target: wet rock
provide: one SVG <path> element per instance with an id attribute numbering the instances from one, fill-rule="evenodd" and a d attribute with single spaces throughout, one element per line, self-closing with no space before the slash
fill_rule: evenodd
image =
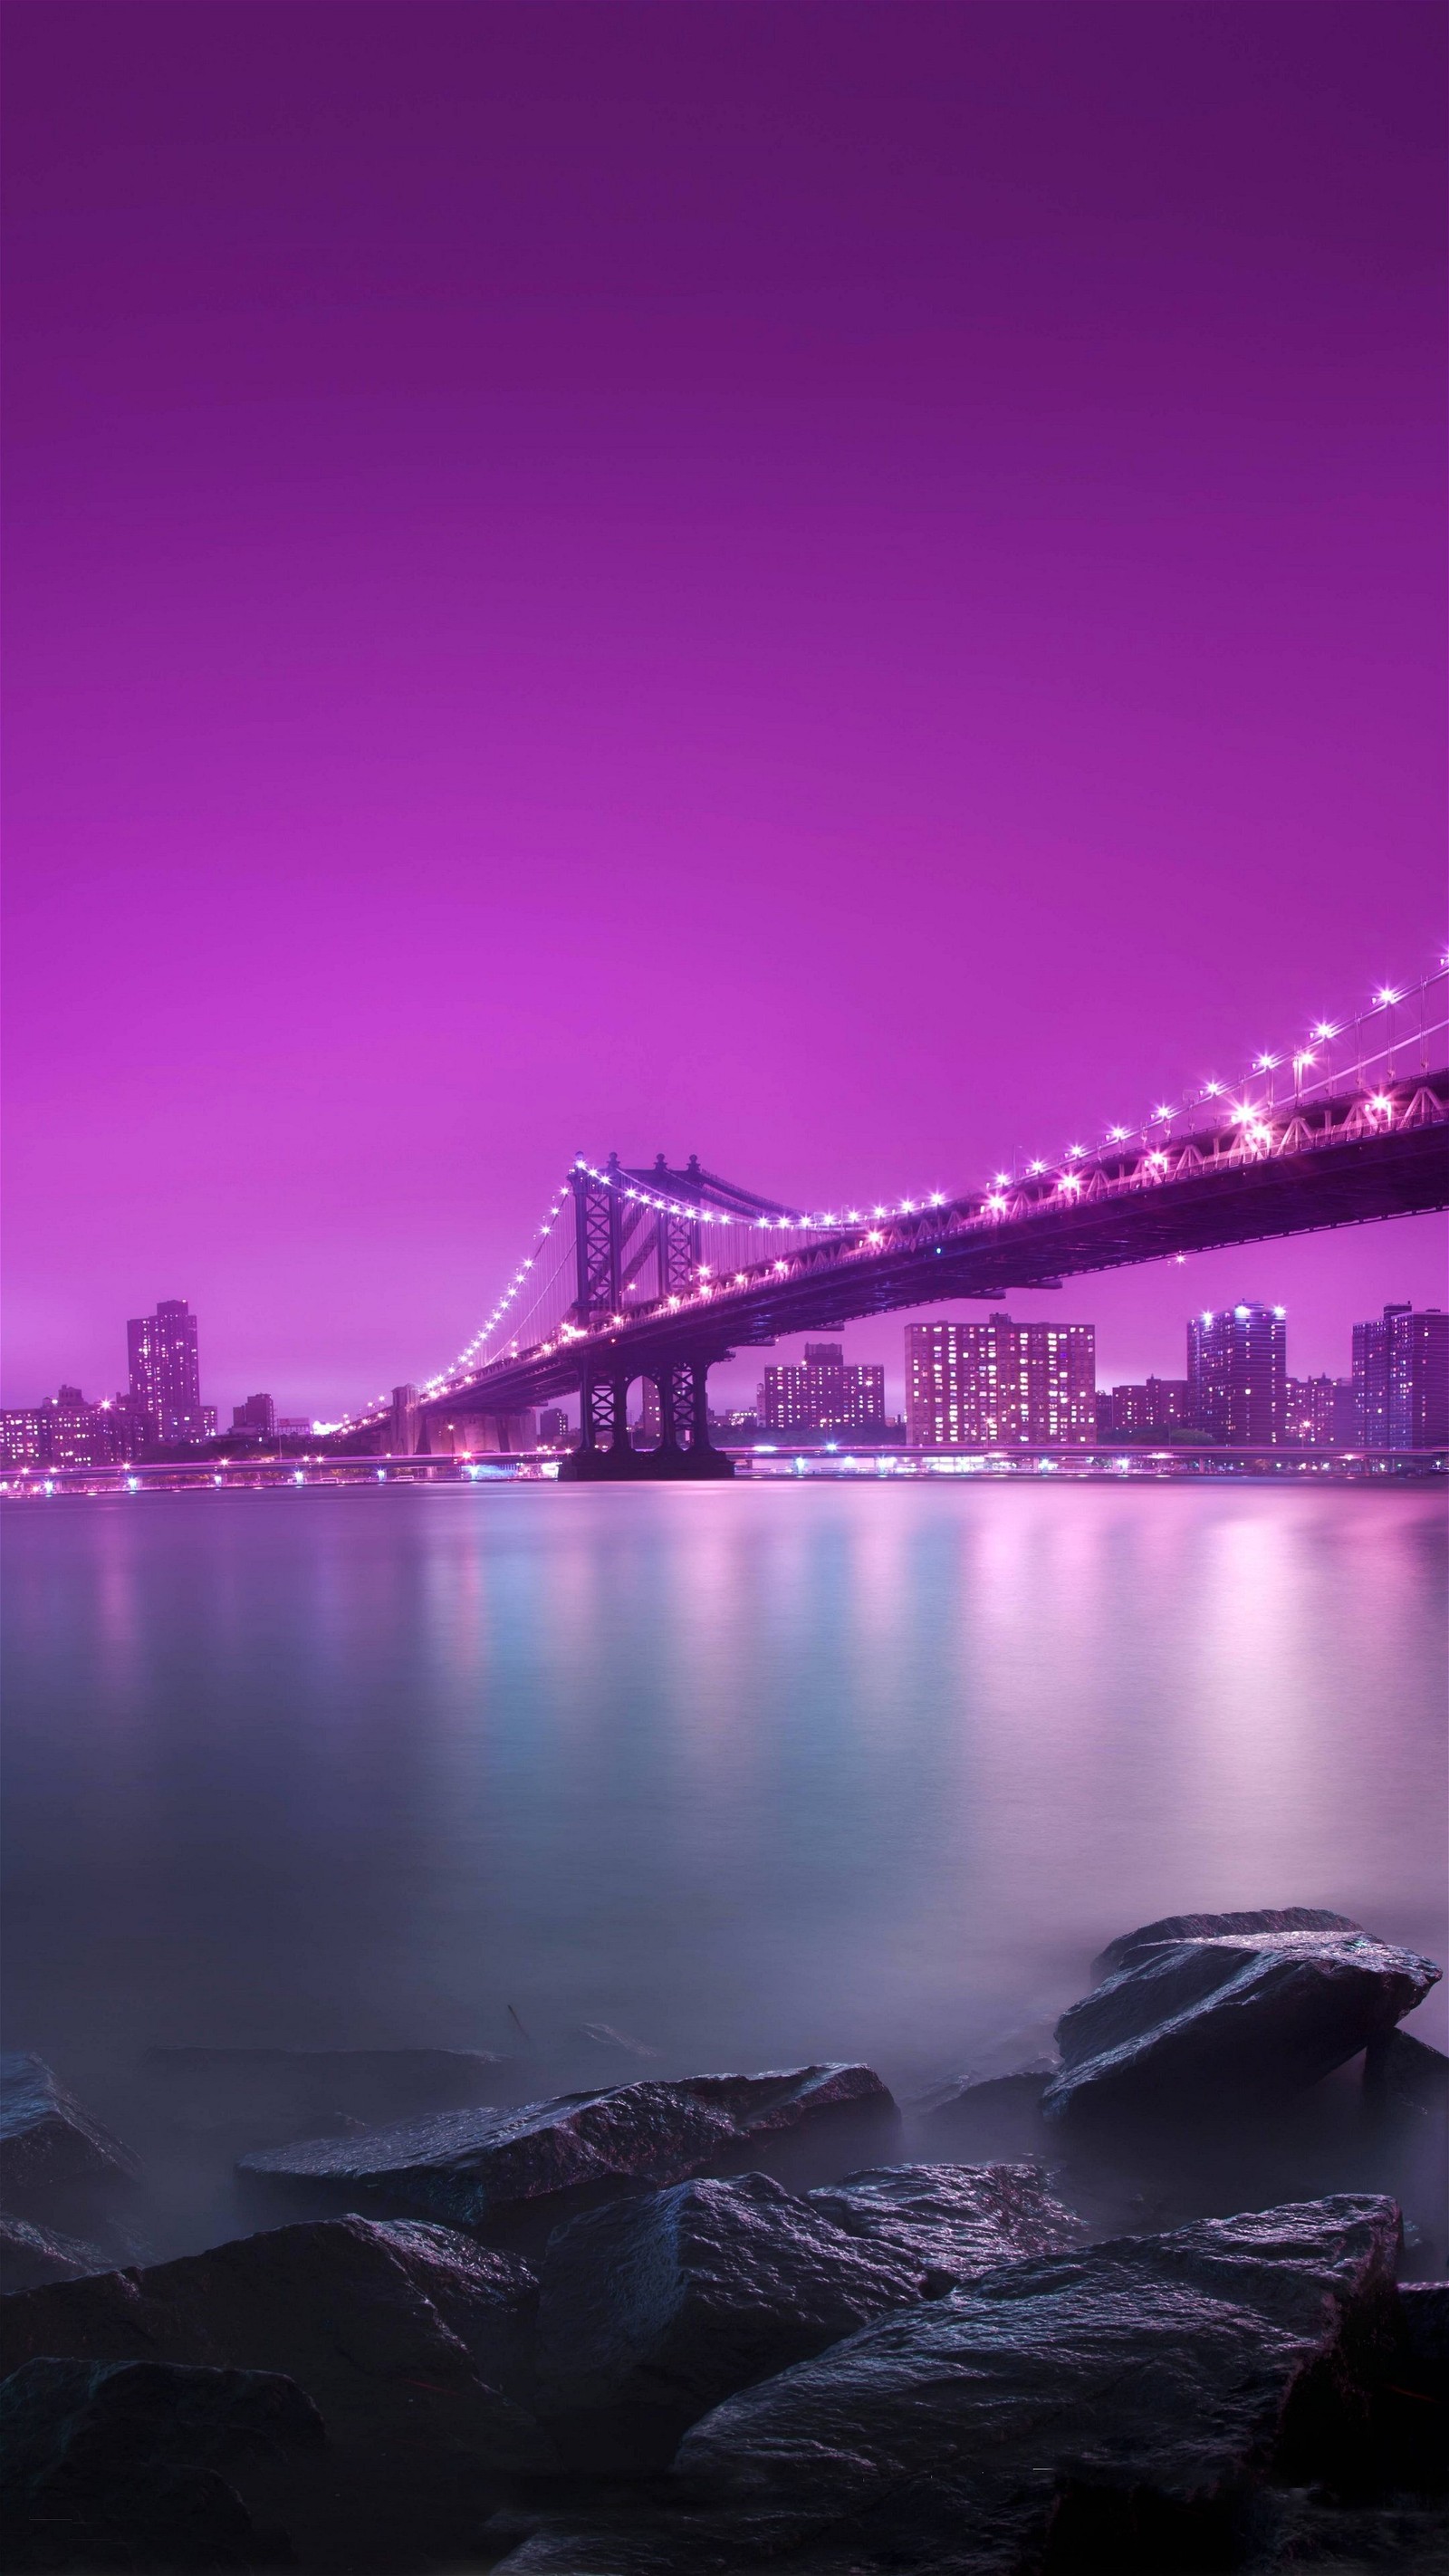
<path id="1" fill-rule="evenodd" d="M 1128 1965 L 1139 1951 L 1167 1942 L 1214 1938 L 1243 1934 L 1318 1931 L 1355 1933 L 1364 1928 L 1355 1921 L 1325 1908 L 1290 1907 L 1279 1909 L 1248 1909 L 1222 1913 L 1190 1913 L 1166 1917 L 1113 1939 L 1092 1963 L 1092 1975 L 1099 1981 Z"/>
<path id="2" fill-rule="evenodd" d="M 722 2397 L 856 2331 L 863 2323 L 922 2296 L 924 2266 L 913 2255 L 855 2238 L 765 2174 L 749 2174 L 736 2180 L 700 2180 L 612 2203 L 577 2217 L 551 2236 L 542 2268 L 538 2356 L 540 2410 L 568 2425 L 569 2456 L 617 2470 L 622 2460 L 664 2464 L 684 2427 Z"/>
<path id="3" fill-rule="evenodd" d="M 1060 2067 L 1055 2058 L 1049 2063 L 982 2080 L 964 2078 L 954 2085 L 938 2087 L 918 2109 L 916 2123 L 920 2138 L 934 2149 L 948 2148 L 953 2155 L 974 2159 L 1032 2159 L 1046 2150 L 1050 2136 L 1040 2107 L 1047 2087 Z"/>
<path id="4" fill-rule="evenodd" d="M 0 2055 L 0 2204 L 18 2215 L 63 2225 L 93 2201 L 136 2179 L 140 2170 L 135 2156 L 86 2112 L 40 2057 L 25 2052 Z"/>
<path id="5" fill-rule="evenodd" d="M 1449 2110 L 1449 2058 L 1412 2034 L 1397 2029 L 1371 2043 L 1365 2053 L 1364 2092 L 1374 2110 L 1392 2117 L 1405 2114 L 1424 2122 L 1443 2122 Z"/>
<path id="6" fill-rule="evenodd" d="M 1339 2482 L 1369 2442 L 1370 2391 L 1392 2341 L 1398 2212 L 1387 2199 L 1342 2195 L 1002 2268 L 972 2286 L 873 2325 L 818 2357 L 725 2401 L 684 2436 L 674 2466 L 679 2499 L 704 2517 L 741 2514 L 735 2565 L 813 2545 L 799 2564 L 1004 2576 L 1023 2567 L 1158 2570 L 1237 2563 L 1249 2547 L 1263 2479 L 1274 2470 L 1288 2483 Z M 640 2537 L 655 2557 L 575 2549 L 576 2571 L 670 2564 L 643 2518 Z M 543 2534 L 508 2562 L 512 2571 L 566 2563 Z M 681 2541 L 674 2562 L 681 2572 L 710 2562 Z"/>
<path id="7" fill-rule="evenodd" d="M 640 2061 L 657 2060 L 661 2054 L 659 2050 L 635 2039 L 606 2023 L 590 2022 L 580 2026 L 576 2035 L 578 2039 L 594 2047 Z"/>
<path id="8" fill-rule="evenodd" d="M 1441 1973 L 1435 1963 L 1354 1931 L 1293 1929 L 1182 1939 L 1137 1946 L 1130 1961 L 1064 2014 L 1056 2030 L 1064 2067 L 1045 2088 L 1041 2108 L 1049 2121 L 1124 2108 L 1190 2114 L 1223 2098 L 1281 2095 L 1309 2087 L 1390 2030 L 1425 1995 Z"/>
<path id="9" fill-rule="evenodd" d="M 226 2139 L 234 2153 L 357 2123 L 372 2126 L 497 2100 L 513 2080 L 515 2061 L 484 2051 L 428 2049 L 362 2050 L 158 2047 L 147 2051 L 142 2070 L 171 2123 L 192 2135 Z"/>
<path id="10" fill-rule="evenodd" d="M 221 2471 L 251 2460 L 324 2445 L 323 2421 L 309 2398 L 286 2376 L 250 2370 L 193 2368 L 155 2362 L 101 2362 L 40 2356 L 0 2382 L 0 2490 L 4 2499 L 7 2565 L 17 2569 L 172 2568 L 187 2571 L 287 2563 L 293 2554 L 285 2542 L 269 2541 Z"/>
<path id="11" fill-rule="evenodd" d="M 526 2407 L 536 2286 L 525 2264 L 431 2224 L 349 2218 L 265 2231 L 174 2262 L 55 2285 L 0 2300 L 0 2370 L 47 2353 L 94 2360 L 148 2359 L 285 2372 L 315 2399 L 329 2427 L 328 2455 L 277 2488 L 272 2509 L 303 2550 L 327 2561 L 388 2568 L 462 2554 L 514 2474 L 554 2468 L 556 2455 Z"/>
<path id="12" fill-rule="evenodd" d="M 37 2224 L 0 2214 L 0 2294 L 37 2287 L 107 2271 L 114 2260 L 95 2243 L 42 2228 Z"/>
<path id="13" fill-rule="evenodd" d="M 847 2234 L 918 2263 L 931 2293 L 972 2279 L 1004 2263 L 1059 2252 L 1080 2243 L 1086 2231 L 1081 2218 L 1049 2193 L 1041 2168 L 1033 2164 L 969 2164 L 935 2163 L 864 2169 L 806 2194 L 811 2205 Z"/>
<path id="14" fill-rule="evenodd" d="M 313 2140 L 244 2158 L 238 2169 L 253 2188 L 290 2199 L 411 2214 L 506 2234 L 525 2213 L 546 2223 L 628 2185 L 656 2186 L 766 2160 L 763 2152 L 820 2127 L 866 2117 L 872 2125 L 894 2122 L 894 2102 L 877 2075 L 862 2065 L 827 2065 L 752 2076 L 699 2076 L 670 2082 L 646 2080 L 594 2092 L 569 2094 L 509 2111 L 463 2111 L 349 2140 Z"/>

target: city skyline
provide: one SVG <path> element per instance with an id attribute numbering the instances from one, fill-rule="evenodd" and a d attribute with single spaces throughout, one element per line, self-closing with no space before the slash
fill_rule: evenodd
<path id="1" fill-rule="evenodd" d="M 1438 26 L 1425 11 L 1318 12 L 1309 84 L 1292 12 L 1259 12 L 1246 48 L 1231 17 L 1137 5 L 683 12 L 642 20 L 627 11 L 444 10 L 400 77 L 386 18 L 359 8 L 56 4 L 14 14 L 10 146 L 7 1402 L 65 1380 L 113 1384 L 108 1323 L 180 1285 L 246 1391 L 325 1415 L 436 1368 L 472 1333 L 573 1154 L 689 1152 L 787 1198 L 953 1187 L 1239 1065 L 1438 953 L 1443 810 L 1443 418 Z M 1338 1318 L 1436 1297 L 1442 1231 L 1431 1219 L 1183 1273 L 1191 1303 L 1249 1294 L 1293 1309 L 1310 1366 L 1328 1366 Z M 1175 1285 L 1140 1273 L 1094 1299 L 1106 1365 L 1134 1377 L 1174 1363 Z"/>

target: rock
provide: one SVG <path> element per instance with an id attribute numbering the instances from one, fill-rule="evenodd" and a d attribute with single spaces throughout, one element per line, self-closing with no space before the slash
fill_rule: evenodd
<path id="1" fill-rule="evenodd" d="M 961 2157 L 988 2159 L 1031 2159 L 1045 2147 L 1049 2136 L 1041 2112 L 1042 2099 L 1060 2064 L 1054 2057 L 1049 2065 L 1037 2065 L 998 2077 L 981 2080 L 963 2079 L 953 2087 L 937 2088 L 918 2113 L 918 2132 L 934 2147 L 938 2139 Z"/>
<path id="2" fill-rule="evenodd" d="M 1427 1993 L 1441 1972 L 1434 1963 L 1354 1931 L 1292 1929 L 1174 1940 L 1136 1948 L 1130 1961 L 1064 2014 L 1056 2031 L 1064 2065 L 1042 2094 L 1042 2111 L 1050 2121 L 1127 2107 L 1195 2116 L 1201 2106 L 1214 2107 L 1221 2098 L 1281 2095 L 1308 2087 L 1382 2036 Z"/>
<path id="3" fill-rule="evenodd" d="M 877 2075 L 864 2066 L 826 2065 L 753 2076 L 703 2076 L 670 2081 L 644 2080 L 595 2092 L 568 2094 L 508 2111 L 462 2111 L 349 2140 L 314 2140 L 244 2158 L 238 2169 L 253 2186 L 288 2198 L 422 2216 L 491 2233 L 509 2231 L 524 2214 L 547 2224 L 627 2185 L 656 2186 L 763 2160 L 761 2148 L 822 2123 L 864 2113 L 883 2124 L 894 2120 L 894 2102 Z"/>
<path id="4" fill-rule="evenodd" d="M 1401 2284 L 1399 2288 L 1399 2305 L 1404 2327 L 1406 2349 L 1415 2362 L 1449 2371 L 1449 2281 L 1439 2281 Z"/>
<path id="5" fill-rule="evenodd" d="M 953 2576 L 1010 2576 L 1025 2567 L 1155 2570 L 1236 2563 L 1252 2530 L 1255 2494 L 1273 2470 L 1291 2484 L 1341 2480 L 1368 2440 L 1369 2389 L 1392 2338 L 1398 2211 L 1387 2199 L 1342 2195 L 1005 2267 L 970 2287 L 905 2311 L 726 2401 L 686 2433 L 675 2460 L 675 2488 L 705 2519 L 670 2561 L 665 2526 L 643 2523 L 635 2557 L 615 2539 L 572 2556 L 577 2576 L 610 2567 L 707 2567 L 710 2517 L 741 2515 L 735 2566 L 816 2540 L 802 2566 L 953 2571 Z M 568 2563 L 544 2536 L 509 2561 L 511 2571 Z"/>
<path id="6" fill-rule="evenodd" d="M 0 2370 L 45 2353 L 95 2360 L 148 2359 L 286 2372 L 320 2405 L 331 2437 L 327 2456 L 277 2490 L 272 2508 L 300 2545 L 360 2566 L 399 2568 L 431 2550 L 444 2561 L 461 2557 L 512 2475 L 557 2466 L 551 2446 L 526 2408 L 536 2285 L 525 2264 L 437 2226 L 349 2218 L 265 2231 L 168 2264 L 106 2274 L 0 2299 Z"/>
<path id="7" fill-rule="evenodd" d="M 957 2164 L 937 2163 L 866 2169 L 807 2193 L 809 2204 L 846 2233 L 919 2264 L 930 2292 L 970 2280 L 1004 2263 L 1060 2252 L 1080 2242 L 1087 2231 L 1079 2217 L 1048 2193 L 1041 2168 L 1031 2164 Z"/>
<path id="8" fill-rule="evenodd" d="M 659 2050 L 634 2039 L 607 2023 L 591 2022 L 581 2025 L 576 2035 L 581 2040 L 594 2047 L 641 2061 L 658 2059 L 661 2054 Z"/>
<path id="9" fill-rule="evenodd" d="M 0 2055 L 0 2205 L 22 2216 L 45 2220 L 52 2217 L 60 2224 L 95 2198 L 137 2178 L 140 2168 L 129 2150 L 91 2118 L 38 2056 L 22 2053 Z"/>
<path id="10" fill-rule="evenodd" d="M 286 2376 L 249 2370 L 191 2368 L 156 2362 L 101 2362 L 40 2356 L 0 2382 L 0 2485 L 4 2495 L 7 2565 L 16 2569 L 171 2568 L 188 2571 L 286 2562 L 291 2548 L 270 2546 L 219 2469 L 296 2447 L 319 2449 L 325 2438 L 321 2417 L 309 2398 Z"/>
<path id="11" fill-rule="evenodd" d="M 369 2127 L 496 2100 L 511 2081 L 515 2062 L 489 2052 L 433 2049 L 355 2050 L 157 2047 L 146 2052 L 143 2071 L 160 2096 L 172 2121 L 187 2132 L 226 2138 L 234 2152 L 276 2144 L 355 2121 Z"/>
<path id="12" fill-rule="evenodd" d="M 1251 1909 L 1222 1913 L 1192 1913 L 1166 1917 L 1113 1939 L 1092 1963 L 1092 1974 L 1098 1982 L 1131 1962 L 1136 1952 L 1162 1943 L 1246 1934 L 1298 1931 L 1359 1932 L 1364 1928 L 1352 1919 L 1326 1909 L 1303 1907 Z"/>
<path id="13" fill-rule="evenodd" d="M 617 2469 L 623 2459 L 664 2464 L 684 2427 L 722 2397 L 854 2332 L 865 2322 L 921 2297 L 924 2267 L 916 2257 L 850 2235 L 763 2173 L 732 2180 L 697 2180 L 588 2211 L 553 2232 L 542 2265 L 538 2356 L 540 2412 L 570 2426 L 569 2456 Z"/>
<path id="14" fill-rule="evenodd" d="M 1375 2397 L 1376 2426 L 1381 2456 L 1381 2484 L 1390 2491 L 1414 2490 L 1442 2494 L 1449 2486 L 1449 2280 L 1399 2284 L 1398 2311 L 1399 2343 Z"/>
<path id="15" fill-rule="evenodd" d="M 1420 2121 L 1443 2121 L 1449 2109 L 1449 2057 L 1409 2033 L 1396 2029 L 1370 2043 L 1365 2055 L 1364 2082 L 1365 2096 L 1376 2111 L 1392 2116 L 1406 2114 Z"/>
<path id="16" fill-rule="evenodd" d="M 30 2222 L 0 2214 L 0 2294 L 38 2287 L 111 2269 L 112 2258 L 90 2242 L 48 2230 Z"/>

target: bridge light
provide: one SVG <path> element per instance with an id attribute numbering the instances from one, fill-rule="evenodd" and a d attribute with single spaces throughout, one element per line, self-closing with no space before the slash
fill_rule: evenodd
<path id="1" fill-rule="evenodd" d="M 1379 989 L 1375 997 L 1377 1007 L 1383 1007 L 1394 1004 L 1399 1000 L 1400 996 L 1395 988 L 1385 985 Z"/>
<path id="2" fill-rule="evenodd" d="M 1269 1052 L 1262 1052 L 1254 1059 L 1254 1069 L 1260 1071 L 1274 1069 L 1279 1059 Z"/>
<path id="3" fill-rule="evenodd" d="M 782 1259 L 777 1259 L 773 1265 L 774 1273 L 784 1275 L 788 1269 L 787 1263 Z M 671 1299 L 671 1303 L 677 1302 Z"/>
<path id="4" fill-rule="evenodd" d="M 930 1194 L 930 1204 L 934 1206 L 944 1205 L 945 1201 L 945 1193 L 938 1190 Z"/>
<path id="5" fill-rule="evenodd" d="M 1377 1112 L 1382 1113 L 1390 1112 L 1392 1105 L 1392 1099 L 1387 1095 L 1380 1094 L 1371 1096 L 1370 1107 Z"/>
<path id="6" fill-rule="evenodd" d="M 1206 1097 L 1215 1098 L 1222 1094 L 1224 1086 L 1218 1080 L 1211 1080 L 1204 1085 L 1204 1092 Z"/>
<path id="7" fill-rule="evenodd" d="M 1113 1125 L 1108 1132 L 1112 1141 L 1125 1141 L 1130 1131 L 1122 1125 Z"/>
<path id="8" fill-rule="evenodd" d="M 1069 1156 L 1074 1159 L 1079 1159 L 1083 1157 L 1086 1150 L 1082 1144 L 1072 1144 L 1068 1149 Z"/>
<path id="9" fill-rule="evenodd" d="M 1169 1119 L 1174 1115 L 1174 1111 L 1168 1104 L 1158 1104 L 1154 1112 L 1154 1116 L 1159 1119 Z"/>
<path id="10" fill-rule="evenodd" d="M 861 1221 L 861 1210 L 853 1208 L 847 1211 L 847 1222 L 857 1223 Z"/>
<path id="11" fill-rule="evenodd" d="M 990 1194 L 986 1201 L 987 1207 L 994 1213 L 1001 1213 L 1005 1210 L 1006 1201 L 1000 1194 Z"/>
<path id="12" fill-rule="evenodd" d="M 880 1246 L 884 1240 L 883 1233 L 878 1229 L 874 1229 L 867 1234 L 866 1241 L 873 1246 Z"/>
<path id="13" fill-rule="evenodd" d="M 1336 1035 L 1337 1031 L 1334 1025 L 1325 1020 L 1315 1024 L 1312 1031 L 1312 1035 L 1315 1040 L 1328 1040 Z"/>

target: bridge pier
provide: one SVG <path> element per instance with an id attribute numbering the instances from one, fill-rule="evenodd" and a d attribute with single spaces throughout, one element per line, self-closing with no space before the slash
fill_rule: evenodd
<path id="1" fill-rule="evenodd" d="M 630 1438 L 627 1415 L 628 1376 L 587 1377 L 581 1391 L 581 1433 L 579 1445 L 560 1463 L 561 1481 L 685 1481 L 730 1479 L 735 1474 L 733 1461 L 710 1445 L 708 1434 L 707 1389 L 708 1360 L 691 1360 L 651 1371 L 659 1395 L 660 1441 L 654 1450 L 636 1450 Z"/>

